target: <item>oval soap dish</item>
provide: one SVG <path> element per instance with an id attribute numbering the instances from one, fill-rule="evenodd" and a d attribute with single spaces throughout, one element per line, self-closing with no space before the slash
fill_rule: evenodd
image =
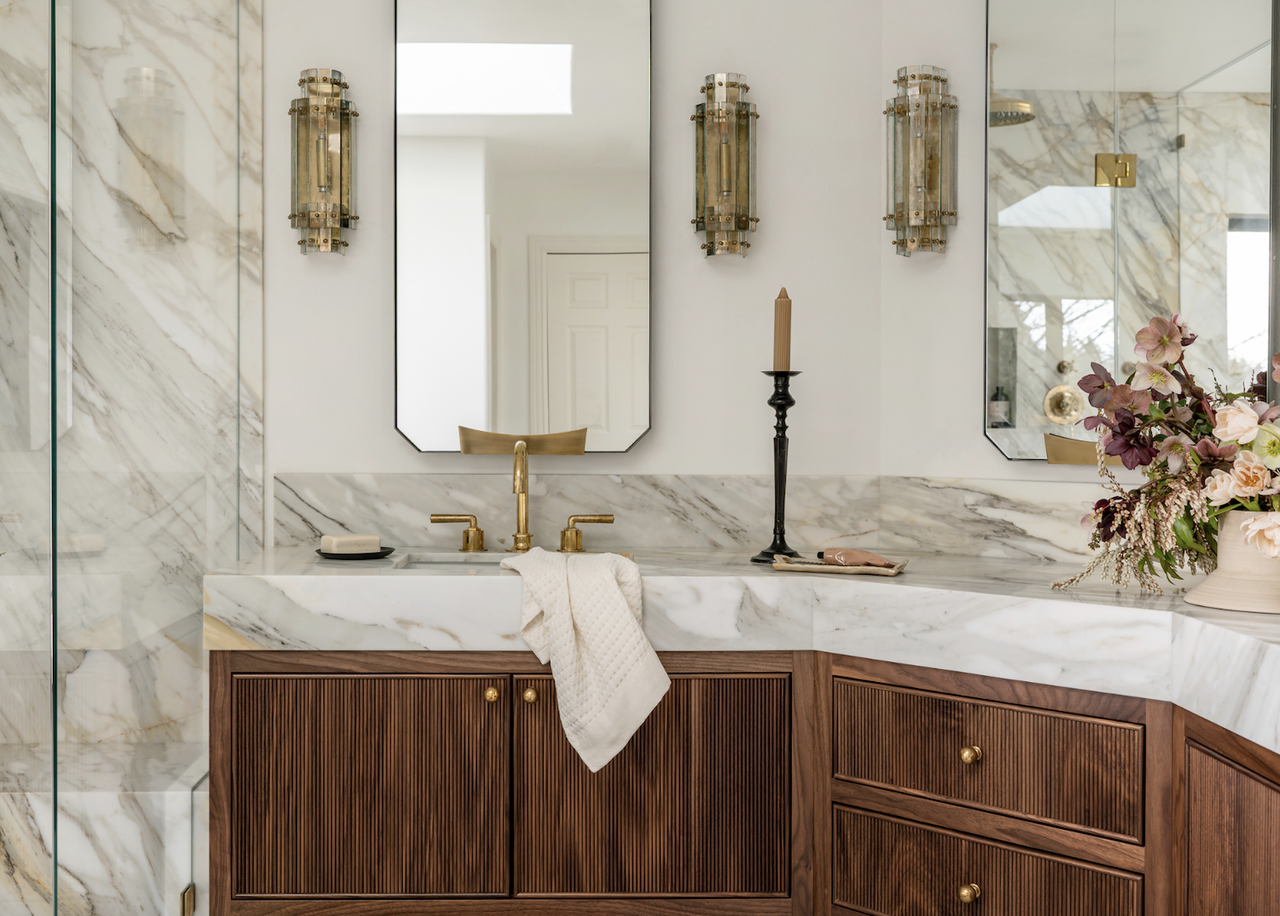
<path id="1" fill-rule="evenodd" d="M 349 553 L 330 553 L 317 549 L 315 552 L 325 559 L 336 560 L 368 560 L 385 558 L 394 552 L 395 548 L 391 547 L 385 547 L 376 552 L 362 553 L 355 554 Z"/>

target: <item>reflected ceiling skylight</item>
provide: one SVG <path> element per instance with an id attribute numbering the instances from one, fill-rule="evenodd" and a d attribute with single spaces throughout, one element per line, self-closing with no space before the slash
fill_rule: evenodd
<path id="1" fill-rule="evenodd" d="M 1047 186 L 998 212 L 998 225 L 1002 227 L 1055 228 L 1062 229 L 1111 229 L 1111 190 L 1106 187 L 1068 186 Z"/>
<path id="2" fill-rule="evenodd" d="M 459 43 L 397 43 L 397 113 L 416 115 L 503 115 L 572 114 L 572 44 Z"/>

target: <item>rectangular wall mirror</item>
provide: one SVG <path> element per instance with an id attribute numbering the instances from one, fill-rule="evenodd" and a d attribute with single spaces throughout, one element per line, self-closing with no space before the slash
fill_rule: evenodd
<path id="1" fill-rule="evenodd" d="M 1241 390 L 1270 362 L 1268 229 L 1271 162 L 1270 128 L 1272 0 L 1221 0 L 1208 8 L 1201 0 L 1087 0 L 1065 5 L 1033 0 L 989 0 L 987 189 L 986 434 L 1009 459 L 1045 459 L 1045 433 L 1094 440 L 1076 421 L 1092 412 L 1076 384 L 1096 360 L 1120 379 L 1132 373 L 1134 334 L 1153 317 L 1182 313 L 1200 339 L 1188 353 L 1189 368 L 1207 380 L 1211 368 L 1225 388 Z"/>
<path id="2" fill-rule="evenodd" d="M 458 426 L 509 434 L 536 434 L 587 428 L 586 451 L 626 451 L 649 429 L 650 8 L 648 0 L 397 0 L 396 125 L 396 418 L 398 430 L 421 451 L 458 451 Z"/>

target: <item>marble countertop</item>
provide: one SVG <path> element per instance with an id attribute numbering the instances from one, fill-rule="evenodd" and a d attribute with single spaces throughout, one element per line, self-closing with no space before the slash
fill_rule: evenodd
<path id="1" fill-rule="evenodd" d="M 1280 753 L 1280 616 L 1211 610 L 1187 605 L 1171 587 L 1162 596 L 1117 589 L 1096 579 L 1068 592 L 1050 587 L 1079 568 L 1068 562 L 914 555 L 902 576 L 892 577 L 784 573 L 752 562 L 738 550 L 635 550 L 644 581 L 644 628 L 658 651 L 744 651 L 809 649 L 1046 684 L 1172 701 Z M 519 635 L 521 582 L 516 573 L 451 553 L 403 548 L 382 561 L 328 561 L 309 547 L 274 548 L 252 559 L 204 577 L 206 649 L 330 649 L 468 651 L 526 649 Z"/>

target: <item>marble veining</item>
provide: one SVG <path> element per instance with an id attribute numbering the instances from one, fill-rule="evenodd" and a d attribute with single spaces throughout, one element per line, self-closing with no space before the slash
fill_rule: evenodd
<path id="1" fill-rule="evenodd" d="M 674 651 L 817 650 L 1019 680 L 1172 701 L 1280 753 L 1280 617 L 1195 608 L 1174 592 L 1150 596 L 1093 581 L 1066 593 L 1050 587 L 1074 568 L 1068 564 L 1019 555 L 979 558 L 882 551 L 910 559 L 905 573 L 893 578 L 790 574 L 749 562 L 747 551 L 639 548 L 633 550 L 644 580 L 644 628 L 656 649 Z M 524 650 L 519 630 L 521 583 L 518 574 L 487 564 L 458 562 L 455 553 L 437 548 L 404 548 L 383 561 L 322 561 L 310 547 L 277 547 L 256 558 L 205 577 L 205 645 L 212 649 L 417 649 L 439 651 Z"/>

